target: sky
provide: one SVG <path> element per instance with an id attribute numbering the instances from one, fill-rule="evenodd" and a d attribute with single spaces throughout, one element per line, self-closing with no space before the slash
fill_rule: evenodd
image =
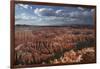
<path id="1" fill-rule="evenodd" d="M 65 25 L 63 26 L 70 24 L 91 24 L 91 26 L 94 22 L 93 21 L 93 13 L 95 12 L 94 9 L 94 8 L 78 7 L 76 7 L 72 6 L 74 7 L 68 6 L 55 6 L 39 5 L 23 4 L 16 4 L 15 7 L 15 26 L 16 24 L 25 25 L 30 25 L 45 26 L 56 26 Z"/>

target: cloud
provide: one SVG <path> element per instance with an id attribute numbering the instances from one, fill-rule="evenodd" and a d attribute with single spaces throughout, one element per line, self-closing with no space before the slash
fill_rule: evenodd
<path id="1" fill-rule="evenodd" d="M 85 10 L 86 11 L 73 11 L 69 13 L 70 18 L 71 17 L 78 18 L 84 18 L 92 15 L 93 14 L 89 11 Z"/>
<path id="2" fill-rule="evenodd" d="M 66 12 L 66 10 L 56 10 L 56 12 L 57 16 L 66 17 L 76 17 L 80 16 L 81 13 L 78 11 L 76 11 Z"/>
<path id="3" fill-rule="evenodd" d="M 28 9 L 29 5 L 19 4 L 19 6 L 24 7 L 22 8 Z"/>
<path id="4" fill-rule="evenodd" d="M 16 4 L 15 7 L 15 19 L 17 20 L 21 20 L 22 18 L 22 20 L 35 19 L 37 17 L 34 17 L 34 14 L 32 10 L 32 5 L 22 4 Z"/>
<path id="5" fill-rule="evenodd" d="M 34 11 L 35 14 L 39 16 L 41 16 L 40 12 L 39 14 L 39 9 L 37 7 Z"/>
<path id="6" fill-rule="evenodd" d="M 56 14 L 64 13 L 63 12 L 63 10 L 59 9 L 61 10 L 56 10 Z"/>
<path id="7" fill-rule="evenodd" d="M 22 20 L 20 19 L 25 20 L 32 20 L 37 19 L 37 17 L 30 15 L 29 15 L 25 13 L 21 13 L 20 15 L 16 15 L 15 18 L 17 20 Z"/>
<path id="8" fill-rule="evenodd" d="M 61 10 L 56 10 L 55 14 L 56 12 L 56 16 L 62 16 L 60 17 L 64 16 L 68 16 L 68 12 L 67 14 L 64 10 L 59 9 Z"/>
<path id="9" fill-rule="evenodd" d="M 22 14 L 15 16 L 15 19 L 25 19 L 23 20 L 27 19 L 25 20 L 29 19 L 29 16 L 26 15 L 26 13 L 22 13 Z"/>
<path id="10" fill-rule="evenodd" d="M 90 16 L 91 14 L 90 11 L 86 10 L 84 8 L 81 7 L 78 7 L 79 10 L 74 10 L 74 11 L 67 12 L 67 9 L 57 9 L 57 10 L 55 10 L 51 8 L 37 8 L 34 10 L 34 12 L 37 16 L 76 17 L 76 18 L 81 17 L 82 18 L 82 17 Z M 91 11 L 93 11 L 93 9 Z M 80 10 L 81 10 L 81 11 Z"/>
<path id="11" fill-rule="evenodd" d="M 82 11 L 85 10 L 83 7 L 78 7 L 78 9 Z"/>
<path id="12" fill-rule="evenodd" d="M 95 9 L 91 9 L 92 14 L 94 11 L 95 13 Z"/>
<path id="13" fill-rule="evenodd" d="M 92 14 L 88 11 L 84 11 L 82 14 L 85 16 L 91 15 Z"/>
<path id="14" fill-rule="evenodd" d="M 22 8 L 26 9 L 30 8 L 28 9 L 32 9 L 32 6 L 31 5 L 23 4 L 16 4 Z"/>
<path id="15" fill-rule="evenodd" d="M 79 16 L 83 14 L 77 11 L 74 11 L 69 13 L 70 17 L 81 17 Z"/>
<path id="16" fill-rule="evenodd" d="M 34 11 L 34 13 L 38 16 L 54 16 L 59 17 L 68 16 L 70 14 L 65 12 L 67 11 L 60 9 L 56 10 L 49 8 L 36 8 Z"/>
<path id="17" fill-rule="evenodd" d="M 30 6 L 30 9 L 32 9 L 32 6 Z"/>
<path id="18" fill-rule="evenodd" d="M 54 16 L 55 15 L 55 11 L 53 9 L 49 8 L 36 8 L 34 11 L 34 13 L 38 16 Z"/>

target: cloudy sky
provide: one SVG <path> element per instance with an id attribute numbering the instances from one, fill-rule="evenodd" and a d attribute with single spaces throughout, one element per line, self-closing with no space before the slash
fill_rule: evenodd
<path id="1" fill-rule="evenodd" d="M 92 9 L 81 7 L 69 7 L 65 6 L 67 7 L 63 6 L 62 7 L 60 6 L 51 6 L 37 5 L 21 4 L 16 4 L 15 7 L 15 24 L 19 24 L 24 25 L 22 24 L 31 25 L 45 26 L 43 25 L 47 26 L 51 26 L 64 25 L 64 26 L 68 24 L 93 24 L 93 15 L 94 11 L 93 7 Z"/>

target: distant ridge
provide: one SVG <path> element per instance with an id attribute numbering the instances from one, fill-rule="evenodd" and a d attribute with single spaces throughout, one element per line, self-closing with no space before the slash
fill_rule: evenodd
<path id="1" fill-rule="evenodd" d="M 24 25 L 18 24 L 14 25 L 17 27 L 65 27 L 78 28 L 85 28 L 86 27 L 92 29 L 90 28 L 94 28 L 94 26 L 89 24 L 74 24 L 62 25 L 41 25 L 43 26 L 37 25 L 30 25 L 22 24 Z"/>

